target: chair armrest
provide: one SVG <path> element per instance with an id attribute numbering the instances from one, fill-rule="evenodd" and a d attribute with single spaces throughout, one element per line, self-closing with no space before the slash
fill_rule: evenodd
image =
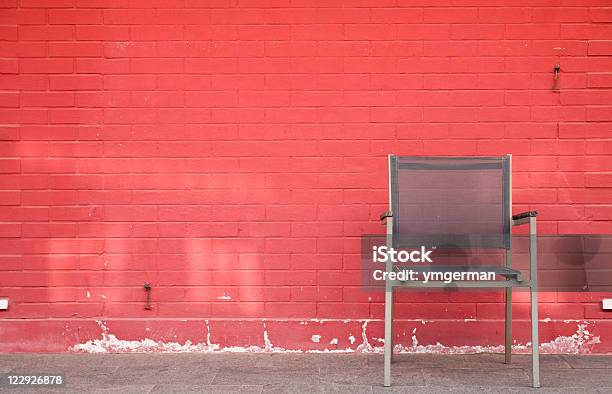
<path id="1" fill-rule="evenodd" d="M 529 222 L 529 218 L 538 216 L 538 211 L 528 211 L 526 212 L 520 213 L 512 216 L 513 224 L 515 226 L 524 224 Z"/>
<path id="2" fill-rule="evenodd" d="M 538 213 L 537 211 L 526 211 L 528 212 L 523 212 L 512 216 L 513 221 L 514 220 L 517 220 L 529 217 L 535 217 L 539 214 Z"/>
<path id="3" fill-rule="evenodd" d="M 385 219 L 393 216 L 391 211 L 386 211 L 380 214 L 379 220 L 384 221 L 382 220 L 386 220 Z"/>

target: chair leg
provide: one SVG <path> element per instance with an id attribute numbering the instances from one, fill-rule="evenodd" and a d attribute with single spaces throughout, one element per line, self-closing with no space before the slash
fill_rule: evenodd
<path id="1" fill-rule="evenodd" d="M 512 287 L 505 288 L 505 350 L 505 364 L 511 364 L 511 360 L 512 350 L 511 348 L 512 344 Z"/>
<path id="2" fill-rule="evenodd" d="M 532 284 L 531 291 L 531 323 L 532 345 L 532 385 L 535 389 L 540 387 L 540 378 L 539 371 L 540 367 L 539 360 L 539 338 L 538 315 L 538 300 L 537 291 Z"/>
<path id="3" fill-rule="evenodd" d="M 392 302 L 391 305 L 391 333 L 390 337 L 391 355 L 391 361 L 393 364 L 395 358 L 394 353 L 394 329 L 393 325 L 394 307 L 394 302 Z M 392 299 L 394 299 L 394 290 L 391 290 L 392 295 Z"/>
<path id="4" fill-rule="evenodd" d="M 387 387 L 391 386 L 391 364 L 393 349 L 392 336 L 393 314 L 393 290 L 392 287 L 386 289 L 385 296 L 385 324 L 384 361 L 384 386 Z"/>

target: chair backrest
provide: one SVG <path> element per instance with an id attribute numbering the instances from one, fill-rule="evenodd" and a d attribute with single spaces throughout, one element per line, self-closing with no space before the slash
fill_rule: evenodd
<path id="1" fill-rule="evenodd" d="M 389 160 L 390 192 L 390 203 L 393 214 L 393 246 L 403 248 L 423 246 L 449 248 L 509 249 L 511 240 L 511 156 L 493 157 L 415 157 L 390 155 Z"/>

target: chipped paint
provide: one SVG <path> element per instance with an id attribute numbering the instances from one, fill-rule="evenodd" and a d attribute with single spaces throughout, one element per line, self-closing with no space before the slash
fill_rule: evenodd
<path id="1" fill-rule="evenodd" d="M 367 328 L 369 321 L 370 320 L 365 320 L 362 326 L 362 341 L 364 342 L 357 347 L 357 351 L 362 352 L 368 352 L 372 350 L 373 348 L 369 343 L 367 336 Z"/>
<path id="2" fill-rule="evenodd" d="M 224 347 L 211 341 L 211 331 L 208 320 L 204 321 L 206 329 L 206 343 L 193 343 L 189 340 L 182 343 L 177 342 L 157 341 L 147 338 L 139 340 L 123 340 L 110 333 L 106 323 L 98 319 L 96 322 L 101 330 L 101 338 L 91 340 L 74 346 L 69 350 L 77 352 L 93 353 L 170 352 L 198 352 L 202 353 L 221 352 L 265 352 L 350 353 L 354 352 L 367 353 L 382 353 L 384 349 L 384 338 L 371 338 L 382 345 L 374 346 L 369 342 L 367 331 L 369 320 L 362 321 L 362 342 L 354 348 L 314 350 L 288 349 L 274 346 L 267 331 L 266 322 L 263 322 L 263 338 L 264 346 L 228 346 Z M 589 353 L 594 345 L 601 342 L 600 337 L 593 334 L 588 330 L 590 323 L 583 321 L 576 321 L 576 332 L 569 336 L 561 336 L 540 345 L 540 352 L 545 353 Z M 440 343 L 424 345 L 419 344 L 417 336 L 417 327 L 412 330 L 412 346 L 396 344 L 393 351 L 401 353 L 467 354 L 476 353 L 503 353 L 504 345 L 490 346 L 471 345 L 461 346 L 447 346 Z M 531 353 L 531 342 L 523 344 L 515 342 L 512 348 L 514 353 Z M 311 337 L 312 343 L 320 343 L 322 336 L 314 333 Z M 356 343 L 356 339 L 351 333 L 348 338 L 352 346 Z M 329 345 L 338 345 L 338 338 L 333 338 Z M 552 321 L 547 318 L 545 322 Z M 147 327 L 145 331 L 151 331 Z"/>

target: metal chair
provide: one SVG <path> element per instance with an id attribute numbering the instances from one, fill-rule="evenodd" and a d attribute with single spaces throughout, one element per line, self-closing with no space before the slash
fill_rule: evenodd
<path id="1" fill-rule="evenodd" d="M 499 250 L 505 257 L 505 265 L 477 266 L 478 270 L 494 272 L 504 280 L 469 280 L 453 282 L 453 287 L 488 288 L 505 288 L 505 363 L 511 363 L 512 321 L 512 287 L 529 287 L 531 295 L 532 376 L 533 388 L 540 387 L 539 372 L 539 360 L 537 280 L 537 249 L 536 220 L 537 212 L 533 211 L 512 215 L 512 155 L 497 157 L 410 157 L 389 155 L 389 211 L 382 214 L 380 219 L 386 222 L 386 248 L 404 249 L 416 246 L 489 249 Z M 421 287 L 444 287 L 448 285 L 442 281 L 428 282 L 391 280 L 387 278 L 385 282 L 385 315 L 384 386 L 391 386 L 391 368 L 393 348 L 393 289 L 400 286 Z M 529 235 L 530 279 L 525 281 L 520 271 L 512 268 L 512 226 L 529 223 Z M 464 266 L 429 266 L 399 267 L 390 260 L 386 262 L 386 272 L 412 269 L 421 272 L 433 269 L 444 272 L 471 271 L 476 267 Z"/>

